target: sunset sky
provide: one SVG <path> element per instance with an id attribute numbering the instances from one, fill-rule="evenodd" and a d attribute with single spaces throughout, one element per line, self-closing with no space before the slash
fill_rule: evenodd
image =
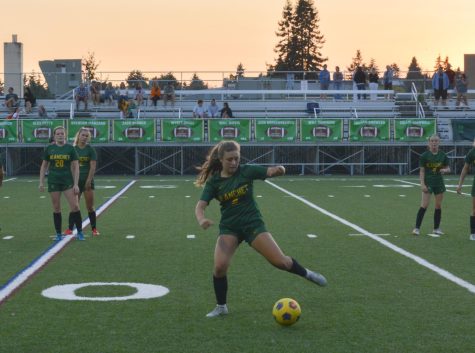
<path id="1" fill-rule="evenodd" d="M 233 72 L 241 61 L 247 71 L 265 71 L 267 64 L 274 63 L 277 23 L 281 19 L 285 0 L 155 0 L 141 1 L 119 0 L 112 1 L 86 0 L 75 2 L 64 0 L 24 0 L 8 2 L 8 12 L 2 15 L 1 42 L 11 42 L 11 34 L 17 34 L 24 47 L 24 72 L 39 71 L 38 60 L 85 58 L 90 51 L 100 63 L 99 71 L 110 72 L 118 71 L 127 73 L 135 69 L 145 72 L 196 71 L 202 79 L 205 71 L 222 71 Z M 351 62 L 357 49 L 361 50 L 365 63 L 374 58 L 379 68 L 395 61 L 404 72 L 414 55 L 423 69 L 432 70 L 437 56 L 448 57 L 455 68 L 459 66 L 463 69 L 463 54 L 475 52 L 475 0 L 432 1 L 412 0 L 387 1 L 383 0 L 314 0 L 320 19 L 320 29 L 326 40 L 322 52 L 326 56 L 331 70 L 338 64 L 344 70 Z M 3 73 L 3 55 L 0 56 L 0 69 Z"/>

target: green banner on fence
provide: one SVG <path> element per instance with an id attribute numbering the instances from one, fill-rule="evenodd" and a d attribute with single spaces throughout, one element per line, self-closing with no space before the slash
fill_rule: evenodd
<path id="1" fill-rule="evenodd" d="M 18 133 L 18 121 L 16 120 L 3 120 L 1 121 L 0 122 L 0 144 L 8 143 L 12 143 L 19 142 Z"/>
<path id="2" fill-rule="evenodd" d="M 114 120 L 113 125 L 113 136 L 112 138 L 114 142 L 141 143 L 148 142 L 154 142 L 156 135 L 156 124 L 154 119 L 136 119 L 132 120 Z"/>
<path id="3" fill-rule="evenodd" d="M 256 119 L 255 130 L 255 135 L 256 141 L 263 142 L 295 142 L 297 138 L 296 119 Z"/>
<path id="4" fill-rule="evenodd" d="M 453 141 L 460 141 L 464 140 L 473 141 L 475 137 L 475 119 L 452 119 Z"/>
<path id="5" fill-rule="evenodd" d="M 210 119 L 208 121 L 209 141 L 214 142 L 218 142 L 227 139 L 231 139 L 240 142 L 250 142 L 250 119 Z"/>
<path id="6" fill-rule="evenodd" d="M 28 143 L 49 143 L 53 135 L 53 131 L 55 127 L 60 126 L 64 126 L 64 120 L 55 119 L 57 120 L 22 120 L 22 134 L 23 142 Z"/>
<path id="7" fill-rule="evenodd" d="M 407 142 L 408 141 L 426 141 L 432 135 L 436 133 L 436 119 L 394 119 L 394 140 Z"/>
<path id="8" fill-rule="evenodd" d="M 349 119 L 349 137 L 350 141 L 373 142 L 389 141 L 390 133 L 390 119 Z"/>
<path id="9" fill-rule="evenodd" d="M 342 140 L 343 132 L 343 128 L 342 119 L 301 119 L 301 138 L 302 142 L 325 141 L 337 142 Z"/>
<path id="10" fill-rule="evenodd" d="M 109 142 L 109 138 L 110 128 L 109 120 L 68 120 L 68 141 L 73 142 L 76 134 L 82 127 L 88 128 L 91 133 L 91 143 L 104 143 Z"/>
<path id="11" fill-rule="evenodd" d="M 161 124 L 161 133 L 162 141 L 173 142 L 202 142 L 204 134 L 203 125 L 204 127 L 203 120 L 199 119 L 184 119 L 176 120 L 162 119 Z"/>

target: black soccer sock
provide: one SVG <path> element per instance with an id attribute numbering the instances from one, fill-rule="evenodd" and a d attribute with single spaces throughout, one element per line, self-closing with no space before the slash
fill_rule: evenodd
<path id="1" fill-rule="evenodd" d="M 73 214 L 71 211 L 69 214 L 68 224 L 68 228 L 71 230 L 73 230 L 74 224 Z"/>
<path id="2" fill-rule="evenodd" d="M 82 232 L 82 219 L 80 211 L 70 213 L 72 214 L 73 223 L 76 225 L 77 233 Z"/>
<path id="3" fill-rule="evenodd" d="M 302 266 L 294 259 L 292 257 L 292 267 L 287 271 L 295 274 L 296 274 L 303 277 L 306 277 L 307 273 L 307 270 Z"/>
<path id="4" fill-rule="evenodd" d="M 416 221 L 416 225 L 415 227 L 419 229 L 421 227 L 422 221 L 426 211 L 426 208 L 420 207 L 417 214 Z"/>
<path id="5" fill-rule="evenodd" d="M 90 212 L 88 212 L 88 216 L 90 221 L 91 227 L 92 228 L 96 228 L 96 212 L 94 211 Z"/>
<path id="6" fill-rule="evenodd" d="M 441 209 L 435 209 L 434 212 L 434 229 L 438 229 L 440 225 L 441 219 Z"/>
<path id="7" fill-rule="evenodd" d="M 475 216 L 470 216 L 470 226 L 471 234 L 475 234 Z"/>
<path id="8" fill-rule="evenodd" d="M 55 230 L 57 234 L 61 234 L 62 232 L 62 216 L 61 212 L 57 213 L 53 213 L 53 217 Z"/>
<path id="9" fill-rule="evenodd" d="M 228 290 L 227 276 L 221 277 L 217 277 L 213 276 L 213 282 L 216 299 L 218 305 L 222 305 L 226 304 L 227 298 L 227 288 Z"/>

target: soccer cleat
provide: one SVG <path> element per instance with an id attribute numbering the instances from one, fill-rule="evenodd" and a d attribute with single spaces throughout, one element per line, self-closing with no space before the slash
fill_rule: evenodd
<path id="1" fill-rule="evenodd" d="M 414 228 L 412 232 L 412 234 L 417 236 L 420 235 L 420 229 L 418 228 Z"/>
<path id="2" fill-rule="evenodd" d="M 475 241 L 475 234 L 471 234 L 470 236 L 470 240 L 471 240 Z"/>
<path id="3" fill-rule="evenodd" d="M 82 240 L 81 241 L 85 240 L 84 235 L 82 232 L 78 232 L 76 236 L 77 241 L 78 240 Z"/>
<path id="4" fill-rule="evenodd" d="M 322 275 L 318 273 L 307 269 L 307 273 L 306 277 L 308 280 L 313 282 L 317 284 L 318 285 L 323 287 L 327 285 L 327 281 L 325 277 Z"/>
<path id="5" fill-rule="evenodd" d="M 228 309 L 226 304 L 222 305 L 218 305 L 210 312 L 205 316 L 210 318 L 212 317 L 215 317 L 228 314 Z"/>
<path id="6" fill-rule="evenodd" d="M 433 234 L 440 235 L 444 235 L 444 232 L 439 228 L 437 228 L 433 230 Z"/>
<path id="7" fill-rule="evenodd" d="M 61 241 L 63 239 L 63 235 L 61 233 L 57 233 L 54 239 L 56 241 Z"/>
<path id="8" fill-rule="evenodd" d="M 92 228 L 92 235 L 95 236 L 99 236 L 100 234 L 100 232 L 96 229 L 98 228 Z"/>
<path id="9" fill-rule="evenodd" d="M 67 228 L 64 232 L 65 233 L 63 234 L 68 236 L 73 235 L 73 231 L 71 229 Z"/>

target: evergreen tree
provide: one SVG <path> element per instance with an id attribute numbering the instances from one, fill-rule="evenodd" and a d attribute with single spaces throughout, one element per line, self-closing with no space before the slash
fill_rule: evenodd
<path id="1" fill-rule="evenodd" d="M 168 74 L 162 74 L 158 79 L 160 88 L 163 90 L 165 86 L 166 86 L 168 82 L 172 82 L 175 89 L 181 89 L 182 87 L 182 85 L 177 79 L 171 72 L 166 73 Z M 187 85 L 183 84 L 183 88 L 184 87 Z"/>
<path id="2" fill-rule="evenodd" d="M 424 78 L 425 78 L 419 65 L 417 61 L 416 57 L 413 57 L 409 66 L 405 84 L 407 90 L 410 90 L 410 86 L 412 82 L 414 82 L 416 86 L 416 88 L 420 91 L 424 90 Z"/>
<path id="3" fill-rule="evenodd" d="M 275 65 L 269 68 L 269 71 L 318 71 L 321 67 L 328 59 L 322 56 L 321 50 L 325 42 L 324 38 L 319 29 L 319 20 L 318 11 L 314 5 L 313 0 L 299 0 L 294 11 L 290 2 L 291 1 L 287 1 L 283 12 L 283 18 L 279 23 L 279 28 L 276 34 L 280 38 L 279 42 L 276 46 L 275 51 L 278 55 Z"/>
<path id="4" fill-rule="evenodd" d="M 396 64 L 398 63 L 394 63 L 389 66 L 392 68 L 393 72 L 393 77 L 395 78 L 399 78 L 400 76 L 400 69 L 398 65 Z"/>
<path id="5" fill-rule="evenodd" d="M 148 86 L 147 84 L 148 78 L 144 76 L 142 72 L 139 70 L 134 70 L 132 71 L 131 71 L 126 79 L 126 80 L 128 87 L 135 87 L 136 83 L 141 83 L 142 87 L 142 88 L 146 88 Z"/>
<path id="6" fill-rule="evenodd" d="M 100 64 L 100 63 L 97 62 L 95 57 L 93 53 L 88 52 L 88 56 L 84 59 L 82 60 L 82 64 L 84 71 L 86 81 L 90 81 L 98 79 L 97 77 L 97 73 L 96 72 Z"/>
<path id="7" fill-rule="evenodd" d="M 278 23 L 279 27 L 276 34 L 280 39 L 274 50 L 278 55 L 275 66 L 271 69 L 277 71 L 288 71 L 290 66 L 289 53 L 290 55 L 290 44 L 292 40 L 292 32 L 293 12 L 293 8 L 290 0 L 287 0 L 282 13 L 282 19 Z"/>
<path id="8" fill-rule="evenodd" d="M 371 58 L 370 61 L 368 68 L 369 71 L 371 69 L 374 68 L 376 72 L 377 73 L 379 74 L 379 69 L 374 58 Z"/>
<path id="9" fill-rule="evenodd" d="M 190 85 L 186 86 L 186 89 L 193 90 L 199 90 L 206 89 L 208 88 L 207 84 L 205 84 L 203 80 L 200 79 L 196 73 L 194 73 L 191 79 Z"/>
<path id="10" fill-rule="evenodd" d="M 434 71 L 437 71 L 440 66 L 443 66 L 442 60 L 440 55 L 440 53 L 436 59 L 435 65 L 434 67 Z"/>
<path id="11" fill-rule="evenodd" d="M 48 99 L 53 98 L 53 96 L 50 92 L 46 84 L 47 83 L 41 82 L 41 76 L 33 71 L 28 76 L 28 78 L 25 74 L 23 81 L 25 86 L 29 87 L 34 96 L 38 99 Z"/>
<path id="12" fill-rule="evenodd" d="M 245 68 L 244 67 L 242 63 L 239 63 L 236 69 L 236 76 L 237 78 L 241 78 L 244 77 Z"/>
<path id="13" fill-rule="evenodd" d="M 360 50 L 358 49 L 356 52 L 356 56 L 352 58 L 352 63 L 346 69 L 346 70 L 348 73 L 348 79 L 352 79 L 353 75 L 353 74 L 356 70 L 357 67 L 361 66 L 365 72 L 367 68 L 366 65 L 367 64 L 364 64 L 362 55 Z"/>

